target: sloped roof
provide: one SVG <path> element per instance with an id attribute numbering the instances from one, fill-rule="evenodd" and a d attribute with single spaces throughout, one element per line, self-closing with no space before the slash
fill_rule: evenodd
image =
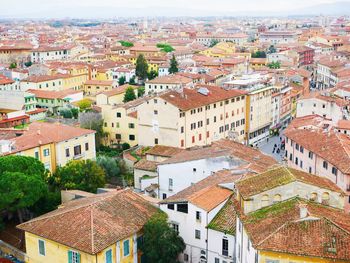
<path id="1" fill-rule="evenodd" d="M 293 198 L 261 209 L 240 217 L 243 222 L 244 227 L 252 242 L 254 248 L 261 250 L 271 251 L 311 257 L 319 257 L 331 259 L 350 260 L 350 216 L 341 210 L 299 198 Z M 303 219 L 300 218 L 300 205 L 307 209 L 307 217 Z"/>
<path id="2" fill-rule="evenodd" d="M 158 209 L 149 203 L 143 198 L 129 189 L 116 191 L 105 193 L 68 202 L 63 207 L 22 224 L 17 227 L 25 231 L 87 253 L 92 254 L 96 254 L 113 244 L 141 230 L 147 221 Z"/>
<path id="3" fill-rule="evenodd" d="M 243 179 L 236 183 L 236 187 L 241 196 L 245 199 L 262 192 L 284 185 L 297 181 L 316 186 L 336 192 L 343 193 L 341 189 L 328 179 L 323 177 L 321 177 L 288 167 L 281 167 L 276 168 L 272 169 L 260 174 Z"/>

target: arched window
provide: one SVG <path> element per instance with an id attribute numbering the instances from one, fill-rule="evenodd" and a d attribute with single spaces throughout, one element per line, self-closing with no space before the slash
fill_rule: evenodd
<path id="1" fill-rule="evenodd" d="M 274 195 L 273 203 L 274 201 L 274 203 L 282 201 L 281 200 L 281 195 L 279 194 L 275 194 L 277 195 Z"/>
<path id="2" fill-rule="evenodd" d="M 261 205 L 263 207 L 270 205 L 269 204 L 269 195 L 266 194 L 262 196 Z"/>
<path id="3" fill-rule="evenodd" d="M 329 205 L 329 201 L 330 197 L 328 192 L 324 192 L 322 195 L 322 204 Z"/>
<path id="4" fill-rule="evenodd" d="M 311 201 L 315 201 L 315 203 L 318 199 L 318 194 L 314 192 L 313 194 L 312 192 L 310 199 Z"/>

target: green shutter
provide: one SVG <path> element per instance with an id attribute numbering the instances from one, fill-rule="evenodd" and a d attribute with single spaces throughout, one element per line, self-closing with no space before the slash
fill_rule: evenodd
<path id="1" fill-rule="evenodd" d="M 68 251 L 68 263 L 72 263 L 72 251 Z"/>
<path id="2" fill-rule="evenodd" d="M 107 252 L 106 250 L 106 263 L 112 263 L 112 251 L 110 248 Z"/>
<path id="3" fill-rule="evenodd" d="M 80 259 L 81 257 L 80 253 L 77 253 L 76 257 L 77 255 L 77 263 L 80 263 Z"/>

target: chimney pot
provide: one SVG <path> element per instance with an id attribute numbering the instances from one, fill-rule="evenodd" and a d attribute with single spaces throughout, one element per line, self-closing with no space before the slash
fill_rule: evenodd
<path id="1" fill-rule="evenodd" d="M 299 205 L 300 213 L 300 219 L 303 219 L 307 217 L 308 216 L 308 212 L 307 205 L 305 204 L 301 204 Z"/>

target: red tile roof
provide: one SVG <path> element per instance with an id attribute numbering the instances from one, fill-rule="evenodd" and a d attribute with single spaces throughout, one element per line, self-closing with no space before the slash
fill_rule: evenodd
<path id="1" fill-rule="evenodd" d="M 126 189 L 93 196 L 71 201 L 63 205 L 63 207 L 22 224 L 17 227 L 22 230 L 56 242 L 78 250 L 83 251 L 89 254 L 96 254 L 118 241 L 128 237 L 140 231 L 151 216 L 157 212 L 157 208 L 150 204 L 143 198 L 129 189 Z"/>

